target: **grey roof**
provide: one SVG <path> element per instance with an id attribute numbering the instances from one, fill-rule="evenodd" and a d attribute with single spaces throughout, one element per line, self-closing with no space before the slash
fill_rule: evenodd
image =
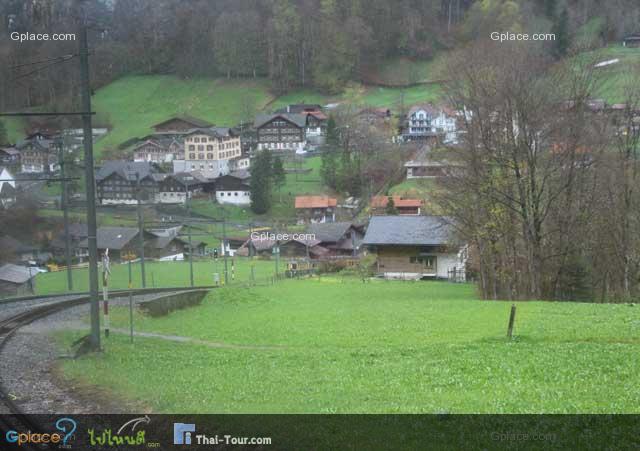
<path id="1" fill-rule="evenodd" d="M 97 231 L 97 248 L 100 249 L 107 249 L 106 248 L 118 250 L 122 249 L 138 235 L 138 228 L 118 227 L 100 227 Z M 88 247 L 88 240 L 84 239 L 79 245 L 79 247 L 84 248 Z"/>
<path id="2" fill-rule="evenodd" d="M 254 126 L 256 129 L 264 125 L 273 119 L 280 117 L 293 123 L 297 126 L 302 128 L 306 126 L 307 117 L 305 114 L 285 113 L 280 113 L 276 114 L 258 114 L 255 119 Z"/>
<path id="3" fill-rule="evenodd" d="M 340 241 L 352 226 L 352 223 L 346 222 L 337 222 L 333 223 L 324 223 L 310 224 L 307 230 L 307 233 L 314 234 L 317 240 L 324 243 L 330 242 L 334 243 Z"/>
<path id="4" fill-rule="evenodd" d="M 229 173 L 228 175 L 242 180 L 249 179 L 251 176 L 250 171 L 246 169 L 241 169 L 243 170 L 234 171 Z"/>
<path id="5" fill-rule="evenodd" d="M 9 155 L 19 155 L 20 153 L 20 151 L 14 147 L 3 147 L 5 148 L 0 148 L 0 152 L 3 152 Z"/>
<path id="6" fill-rule="evenodd" d="M 233 136 L 233 133 L 231 129 L 227 127 L 210 127 L 206 128 L 195 128 L 188 131 L 184 136 L 195 134 L 202 134 L 214 137 L 216 138 Z"/>
<path id="7" fill-rule="evenodd" d="M 186 115 L 177 115 L 179 116 L 174 116 L 166 120 L 152 126 L 154 128 L 165 124 L 173 120 L 181 120 L 197 127 L 204 128 L 213 126 L 213 124 L 201 119 Z"/>
<path id="8" fill-rule="evenodd" d="M 370 221 L 363 243 L 367 245 L 440 245 L 448 243 L 451 238 L 451 228 L 445 218 L 437 216 L 373 216 Z"/>
<path id="9" fill-rule="evenodd" d="M 412 116 L 415 113 L 421 110 L 423 110 L 429 115 L 433 117 L 437 116 L 439 114 L 439 110 L 432 104 L 429 103 L 425 104 L 421 104 L 413 106 L 410 108 L 407 114 L 408 117 Z"/>
<path id="10" fill-rule="evenodd" d="M 154 165 L 149 162 L 135 162 L 120 160 L 116 160 L 114 161 L 106 161 L 96 174 L 96 181 L 100 181 L 108 177 L 114 173 L 118 173 L 122 177 L 130 181 L 136 181 L 136 174 L 139 174 L 141 180 L 150 175 L 159 172 Z"/>
<path id="11" fill-rule="evenodd" d="M 29 268 L 12 264 L 4 264 L 0 269 L 0 280 L 16 284 L 22 284 L 28 281 L 36 276 L 37 271 Z"/>

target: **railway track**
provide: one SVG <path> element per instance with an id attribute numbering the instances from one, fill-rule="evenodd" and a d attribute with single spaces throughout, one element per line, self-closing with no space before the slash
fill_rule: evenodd
<path id="1" fill-rule="evenodd" d="M 47 302 L 43 304 L 37 304 L 25 310 L 7 317 L 0 319 L 0 354 L 4 351 L 14 334 L 21 328 L 35 321 L 67 309 L 89 303 L 89 294 L 80 294 L 76 297 L 59 301 Z M 23 430 L 38 431 L 42 430 L 41 426 L 35 422 L 21 410 L 8 393 L 0 374 L 0 403 L 5 406 L 10 415 L 0 413 L 0 431 L 17 430 Z M 134 296 L 165 293 L 176 293 L 198 289 L 205 289 L 216 288 L 211 286 L 206 287 L 137 289 L 113 293 L 114 296 L 127 294 L 131 291 Z M 23 445 L 19 449 L 30 450 L 40 450 L 49 448 L 36 445 Z M 11 304 L 37 300 L 33 297 L 19 299 L 12 299 Z"/>

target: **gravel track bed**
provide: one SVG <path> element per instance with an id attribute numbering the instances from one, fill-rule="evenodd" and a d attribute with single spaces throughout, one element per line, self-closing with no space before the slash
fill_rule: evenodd
<path id="1" fill-rule="evenodd" d="M 50 336 L 54 331 L 74 329 L 89 331 L 85 318 L 89 313 L 89 304 L 66 309 L 34 322 L 20 329 L 10 340 L 0 355 L 0 378 L 3 386 L 14 401 L 24 413 L 41 413 L 45 414 L 62 413 L 74 414 L 91 413 L 123 413 L 127 407 L 103 401 L 109 396 L 90 396 L 81 389 L 72 385 L 63 385 L 55 375 L 54 368 L 61 358 L 70 358 L 71 350 L 58 348 Z M 51 300 L 62 301 L 63 297 L 46 300 L 42 299 L 0 306 L 0 319 L 17 314 L 35 305 L 40 305 Z M 128 305 L 128 297 L 110 299 L 110 306 L 121 305 Z M 157 294 L 133 296 L 135 304 L 157 297 Z M 0 413 L 8 413 L 6 407 L 0 401 Z M 71 299 L 77 296 L 64 297 Z M 103 400 L 96 403 L 95 399 Z"/>

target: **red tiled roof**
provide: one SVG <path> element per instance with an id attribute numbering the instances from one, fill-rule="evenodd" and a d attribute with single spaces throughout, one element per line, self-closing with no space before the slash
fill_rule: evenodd
<path id="1" fill-rule="evenodd" d="M 326 196 L 296 196 L 295 201 L 295 209 L 320 208 L 337 207 L 337 199 Z"/>
<path id="2" fill-rule="evenodd" d="M 421 207 L 423 202 L 422 200 L 418 199 L 405 199 L 400 196 L 391 196 L 393 199 L 395 207 Z M 388 205 L 388 200 L 390 196 L 373 196 L 371 199 L 371 208 L 384 208 Z"/>

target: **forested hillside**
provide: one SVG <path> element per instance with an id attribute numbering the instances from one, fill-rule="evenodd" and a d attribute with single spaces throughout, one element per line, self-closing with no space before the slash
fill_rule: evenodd
<path id="1" fill-rule="evenodd" d="M 273 94 L 278 95 L 297 89 L 314 89 L 326 94 L 339 94 L 349 82 L 377 83 L 388 61 L 429 60 L 439 52 L 461 47 L 472 40 L 487 39 L 491 31 L 555 32 L 558 38 L 547 50 L 559 58 L 585 48 L 595 48 L 634 31 L 640 17 L 640 3 L 634 0 L 607 2 L 596 0 L 395 0 L 219 0 L 214 2 L 205 0 L 89 0 L 84 2 L 91 22 L 92 72 L 94 86 L 98 88 L 125 75 L 173 75 L 184 78 L 199 77 L 253 78 L 266 77 Z M 64 109 L 76 99 L 77 72 L 72 61 L 50 61 L 57 70 L 43 70 L 32 74 L 29 66 L 10 67 L 75 53 L 75 42 L 39 42 L 17 43 L 7 38 L 10 32 L 71 32 L 75 30 L 72 0 L 0 0 L 0 60 L 9 63 L 0 65 L 0 109 L 44 105 Z M 398 77 L 402 83 L 425 81 L 425 76 L 418 71 Z"/>

